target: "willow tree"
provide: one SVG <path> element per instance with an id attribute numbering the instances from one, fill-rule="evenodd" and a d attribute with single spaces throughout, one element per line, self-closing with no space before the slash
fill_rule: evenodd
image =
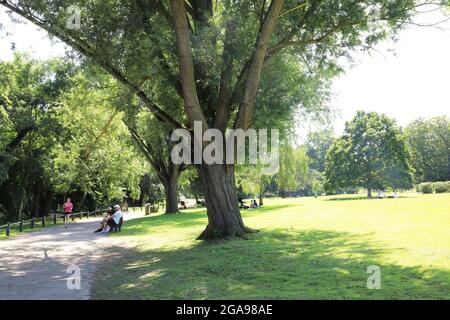
<path id="1" fill-rule="evenodd" d="M 423 3 L 412 0 L 365 0 L 359 1 L 341 0 L 313 1 L 285 0 L 223 1 L 201 0 L 139 0 L 135 1 L 41 0 L 0 0 L 0 4 L 41 27 L 99 65 L 135 94 L 156 118 L 173 128 L 192 129 L 195 121 L 201 121 L 204 130 L 212 127 L 224 132 L 227 128 L 246 129 L 251 127 L 262 72 L 273 57 L 281 55 L 291 55 L 311 65 L 332 63 L 336 58 L 348 55 L 357 47 L 367 48 L 401 28 Z M 225 164 L 204 165 L 196 165 L 206 193 L 208 225 L 199 238 L 205 239 L 217 237 L 241 236 L 252 230 L 244 226 L 235 197 L 234 166 Z M 154 85 L 163 81 L 171 84 L 164 89 L 177 92 L 184 110 L 179 114 L 153 94 Z M 72 6 L 77 5 L 81 10 L 80 24 L 70 22 L 77 19 Z"/>

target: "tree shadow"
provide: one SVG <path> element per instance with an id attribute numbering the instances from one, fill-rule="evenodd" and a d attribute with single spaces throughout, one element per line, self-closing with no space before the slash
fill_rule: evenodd
<path id="1" fill-rule="evenodd" d="M 327 201 L 344 201 L 361 200 L 379 200 L 378 198 L 374 197 L 370 198 L 366 196 L 356 196 L 354 197 L 335 197 L 324 200 Z"/>
<path id="2" fill-rule="evenodd" d="M 196 209 L 188 209 L 175 214 L 170 214 L 152 215 L 141 217 L 126 221 L 123 226 L 121 233 L 115 234 L 115 236 L 124 236 L 145 235 L 152 232 L 152 230 L 158 230 L 158 227 L 177 227 L 206 226 L 207 223 L 206 208 L 198 208 Z M 269 205 L 254 209 L 241 209 L 241 213 L 244 218 L 255 216 L 259 214 L 274 211 L 274 215 L 279 210 L 294 206 L 298 207 L 301 205 L 295 204 L 281 204 L 279 205 Z"/>
<path id="3" fill-rule="evenodd" d="M 112 297 L 123 299 L 446 299 L 450 298 L 450 271 L 433 268 L 406 267 L 390 263 L 383 255 L 400 249 L 384 249 L 382 243 L 377 243 L 370 234 L 363 235 L 332 231 L 314 230 L 299 232 L 283 229 L 276 229 L 252 236 L 250 240 L 223 241 L 215 244 L 201 243 L 186 248 L 148 250 L 144 251 L 126 250 L 121 257 L 109 262 L 107 268 L 102 268 L 96 279 L 93 298 L 107 299 Z M 381 289 L 367 289 L 368 276 L 367 268 L 372 265 L 381 267 Z"/>
<path id="4" fill-rule="evenodd" d="M 286 208 L 295 206 L 296 207 L 300 207 L 303 205 L 296 203 L 289 203 L 287 204 L 269 205 L 265 205 L 261 207 L 253 209 L 249 209 L 241 210 L 241 213 L 252 213 L 272 211 L 273 210 L 274 211 L 281 210 Z M 273 213 L 276 214 L 276 212 Z"/>

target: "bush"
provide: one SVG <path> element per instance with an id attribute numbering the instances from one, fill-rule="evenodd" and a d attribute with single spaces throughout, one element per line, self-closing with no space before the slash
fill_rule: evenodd
<path id="1" fill-rule="evenodd" d="M 448 182 L 435 182 L 434 184 L 434 188 L 436 193 L 441 193 L 450 192 L 450 182 L 446 181 Z"/>
<path id="2" fill-rule="evenodd" d="M 447 191 L 445 192 L 450 192 L 450 181 L 448 181 L 444 182 L 444 183 L 446 187 L 446 189 Z"/>
<path id="3" fill-rule="evenodd" d="M 420 183 L 417 188 L 418 191 L 423 193 L 426 194 L 430 194 L 434 192 L 434 187 L 433 183 L 429 182 L 423 182 L 425 183 Z"/>

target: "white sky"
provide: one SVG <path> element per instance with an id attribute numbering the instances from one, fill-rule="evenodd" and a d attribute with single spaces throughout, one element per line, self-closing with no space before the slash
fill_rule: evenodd
<path id="1" fill-rule="evenodd" d="M 334 123 L 336 134 L 341 134 L 345 122 L 351 119 L 357 110 L 377 111 L 395 118 L 400 125 L 404 125 L 419 117 L 428 117 L 445 114 L 450 116 L 450 21 L 439 26 L 448 30 L 443 31 L 435 28 L 410 26 L 399 34 L 399 42 L 380 44 L 376 49 L 381 53 L 361 54 L 356 57 L 356 66 L 347 69 L 346 73 L 336 80 L 333 87 L 336 94 L 331 102 L 332 106 L 340 110 L 340 115 Z M 0 33 L 0 60 L 12 59 L 11 40 L 15 43 L 17 50 L 30 52 L 33 57 L 44 59 L 64 54 L 65 46 L 60 43 L 52 43 L 48 38 L 46 33 L 30 23 L 22 24 L 13 24 L 5 13 L 4 9 L 0 7 L 0 24 L 4 25 Z M 432 13 L 421 19 L 421 21 L 434 22 L 442 20 L 444 16 L 439 13 Z M 303 137 L 306 129 L 299 132 Z M 388 50 L 394 48 L 395 54 Z"/>
<path id="2" fill-rule="evenodd" d="M 334 81 L 334 90 L 336 95 L 331 104 L 341 110 L 341 120 L 336 122 L 335 130 L 339 134 L 343 129 L 345 121 L 351 120 L 357 110 L 375 111 L 383 113 L 395 118 L 400 125 L 405 125 L 419 117 L 428 117 L 445 114 L 450 116 L 450 31 L 427 27 L 410 26 L 399 34 L 399 41 L 380 44 L 377 48 L 379 52 L 374 52 L 370 55 L 364 54 L 357 57 L 357 66 L 347 69 L 346 73 Z M 446 22 L 440 27 L 450 28 L 450 23 Z M 394 48 L 394 53 L 388 50 Z"/>

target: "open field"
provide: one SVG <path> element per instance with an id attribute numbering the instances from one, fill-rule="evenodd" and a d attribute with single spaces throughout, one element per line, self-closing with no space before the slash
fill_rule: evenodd
<path id="1" fill-rule="evenodd" d="M 399 199 L 363 199 L 355 196 L 311 198 L 266 199 L 264 208 L 242 211 L 246 225 L 262 231 L 244 240 L 223 241 L 207 244 L 194 240 L 206 225 L 205 209 L 191 209 L 175 215 L 158 215 L 134 219 L 126 224 L 122 233 L 113 235 L 126 241 L 139 243 L 136 250 L 124 250 L 121 257 L 114 260 L 105 260 L 94 284 L 94 298 L 157 299 L 328 299 L 450 299 L 450 194 L 426 195 L 411 193 Z M 381 267 L 381 289 L 368 289 L 366 285 L 368 276 L 367 269 L 371 264 Z"/>

